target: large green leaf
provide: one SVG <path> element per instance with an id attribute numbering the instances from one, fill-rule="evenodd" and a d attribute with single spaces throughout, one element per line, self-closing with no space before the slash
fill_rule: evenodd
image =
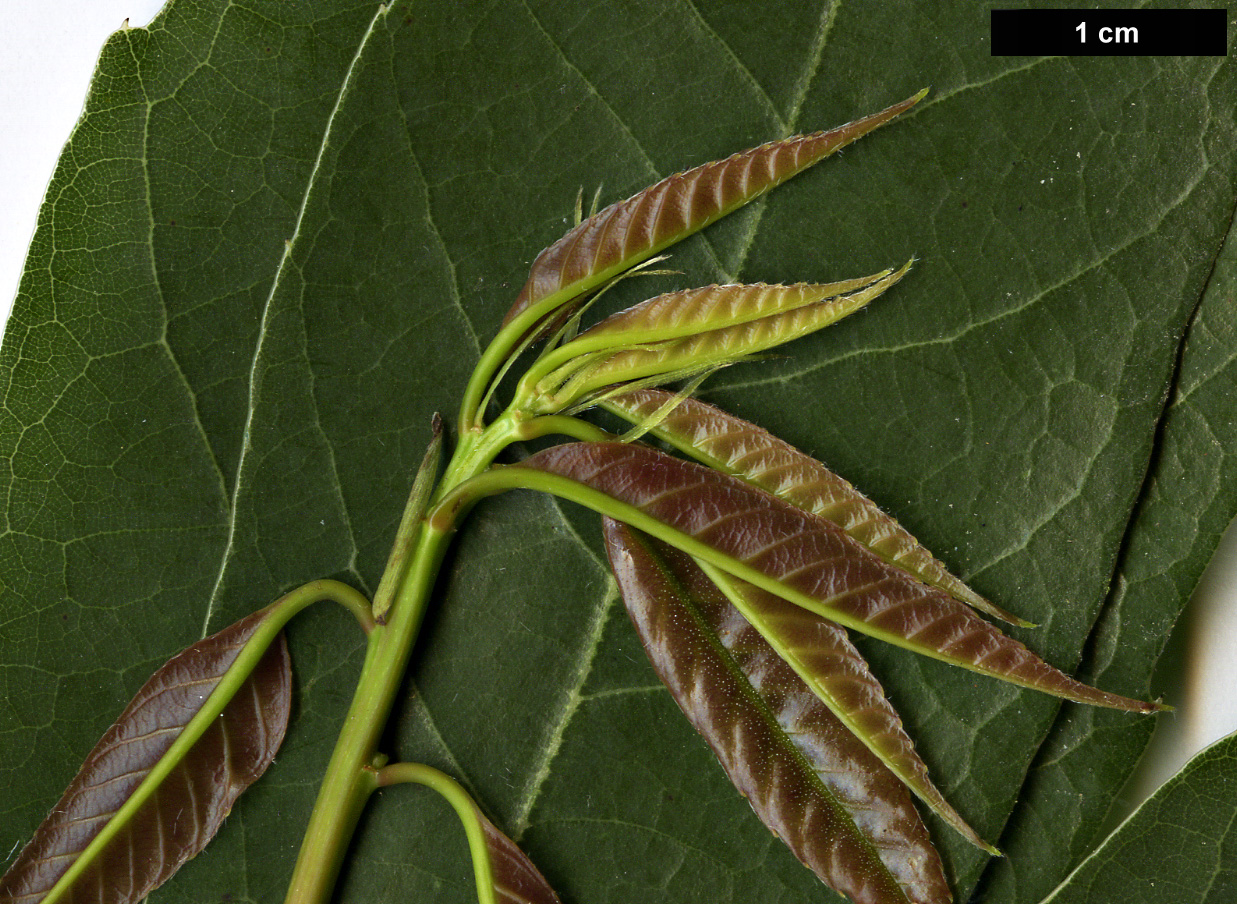
<path id="1" fill-rule="evenodd" d="M 1237 765 L 1237 736 L 1231 736 L 1199 754 L 1149 799 L 1047 899 L 1043 904 L 1085 904 L 1098 900 L 1126 900 L 1149 904 L 1220 904 L 1237 896 L 1237 855 L 1231 842 L 1237 807 L 1231 786 Z"/>
<path id="2" fill-rule="evenodd" d="M 1233 241 L 1220 257 L 1237 202 L 1237 79 L 1225 59 L 1001 59 L 987 55 L 987 5 L 971 3 L 481 2 L 243 4 L 174 0 L 149 28 L 118 33 L 106 46 L 85 112 L 51 183 L 0 358 L 0 450 L 6 507 L 0 551 L 0 852 L 25 840 L 134 690 L 168 655 L 311 578 L 331 575 L 373 591 L 436 409 L 453 414 L 470 367 L 522 284 L 534 254 L 566 230 L 579 186 L 616 200 L 671 172 L 795 131 L 831 127 L 933 86 L 916 110 L 681 248 L 672 263 L 686 275 L 629 281 L 614 293 L 626 298 L 724 279 L 825 282 L 920 259 L 907 278 L 868 310 L 765 361 L 733 367 L 705 386 L 707 397 L 814 453 L 885 507 L 982 595 L 1041 625 L 1015 634 L 1060 668 L 1085 662 L 1102 688 L 1140 696 L 1165 636 L 1237 504 Z M 452 556 L 389 742 L 394 751 L 456 775 L 569 902 L 828 901 L 826 891 L 759 824 L 657 682 L 616 602 L 593 517 L 528 494 L 480 506 Z M 1093 846 L 1098 824 L 1147 736 L 1136 717 L 1086 712 L 897 651 L 863 647 L 943 791 L 978 831 L 1010 855 L 994 865 L 932 822 L 959 896 L 994 902 L 1037 901 Z M 343 615 L 313 612 L 291 626 L 299 702 L 280 758 L 238 805 L 216 840 L 153 900 L 278 899 L 359 662 L 360 640 Z M 340 899 L 469 901 L 467 853 L 446 806 L 392 789 L 374 802 Z"/>

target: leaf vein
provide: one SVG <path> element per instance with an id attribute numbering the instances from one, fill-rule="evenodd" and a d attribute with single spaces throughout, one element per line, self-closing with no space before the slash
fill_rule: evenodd
<path id="1" fill-rule="evenodd" d="M 209 626 L 220 598 L 236 538 L 238 510 L 247 460 L 252 449 L 252 430 L 259 394 L 260 365 L 272 309 L 282 283 L 282 278 L 290 263 L 292 249 L 300 235 L 309 201 L 317 184 L 336 116 L 352 86 L 358 63 L 381 18 L 385 17 L 388 7 L 380 5 L 360 41 L 346 72 L 334 104 L 328 116 L 297 215 L 292 236 L 287 242 L 263 309 L 248 375 L 248 392 L 242 444 L 230 501 L 227 522 L 227 538 L 202 622 L 201 637 L 209 635 Z"/>
<path id="2" fill-rule="evenodd" d="M 570 58 L 560 44 L 556 41 L 533 11 L 527 0 L 521 0 L 523 6 L 531 20 L 552 50 L 558 55 L 565 67 L 579 79 L 581 83 L 598 102 L 606 113 L 626 136 L 653 178 L 660 178 L 660 174 L 647 151 L 631 130 L 628 125 L 592 82 Z M 711 243 L 706 236 L 700 236 L 704 249 L 712 261 L 717 272 L 728 281 L 732 281 L 728 275 Z"/>
<path id="3" fill-rule="evenodd" d="M 590 674 L 599 648 L 608 616 L 618 595 L 616 583 L 610 579 L 604 592 L 593 609 L 575 672 L 559 710 L 554 719 L 552 729 L 541 744 L 536 760 L 537 764 L 528 781 L 517 805 L 512 839 L 518 845 L 531 824 L 529 818 L 550 773 L 550 768 L 561 747 L 563 738 L 583 699 L 580 691 Z"/>

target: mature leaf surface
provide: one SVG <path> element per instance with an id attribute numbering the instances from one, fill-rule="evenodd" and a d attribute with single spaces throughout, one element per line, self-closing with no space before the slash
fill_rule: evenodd
<path id="1" fill-rule="evenodd" d="M 921 580 L 982 611 L 1015 623 L 1017 619 L 969 589 L 894 519 L 844 479 L 819 462 L 756 425 L 699 400 L 686 397 L 678 403 L 650 429 L 653 434 L 710 467 L 740 477 L 798 507 L 832 521 L 885 561 L 898 566 Z M 638 424 L 667 408 L 676 399 L 673 393 L 656 389 L 641 389 L 610 398 L 604 404 L 607 409 Z"/>
<path id="2" fill-rule="evenodd" d="M 939 859 L 904 786 L 810 690 L 689 557 L 610 518 L 605 521 L 607 552 L 626 606 L 652 664 L 689 720 L 708 742 L 732 782 L 768 827 L 824 882 L 859 904 L 942 904 L 952 899 Z"/>
<path id="3" fill-rule="evenodd" d="M 15 904 L 38 904 L 85 855 L 84 867 L 57 896 L 57 901 L 123 904 L 140 901 L 165 881 L 212 839 L 239 796 L 268 769 L 284 737 L 291 709 L 292 678 L 287 646 L 281 633 L 223 709 L 152 790 L 141 785 L 172 753 L 172 749 L 267 616 L 261 611 L 187 648 L 154 673 L 92 750 L 66 791 L 0 881 L 0 897 Z M 122 816 L 121 808 L 135 797 L 140 803 L 137 809 Z M 100 849 L 86 850 L 103 833 L 111 834 Z"/>
<path id="4" fill-rule="evenodd" d="M 1237 492 L 1237 418 L 1223 414 L 1237 384 L 1237 240 L 1230 230 L 1190 324 L 1178 374 L 1164 418 L 1163 435 L 1131 524 L 1107 606 L 1093 636 L 1085 673 L 1093 680 L 1134 693 L 1145 692 L 1164 642 L 1177 615 L 1177 602 L 1195 585 L 1212 556 L 1216 539 L 1232 523 L 1231 500 Z M 1024 793 L 1027 818 L 1011 826 L 1003 843 L 1020 854 L 997 865 L 989 875 L 988 889 L 995 901 L 1036 902 L 1063 878 L 1065 869 L 1086 855 L 1101 839 L 1096 830 L 1108 814 L 1112 789 L 1124 787 L 1150 730 L 1131 732 L 1114 723 L 1112 714 L 1072 707 L 1058 723 L 1039 754 Z M 1179 676 L 1167 670 L 1169 690 Z M 1055 864 L 1053 869 L 1031 867 L 1036 862 Z"/>
<path id="5" fill-rule="evenodd" d="M 550 473 L 602 495 L 600 504 L 581 494 L 579 498 L 602 511 L 607 499 L 621 504 L 604 513 L 622 518 L 645 515 L 659 527 L 639 525 L 679 548 L 710 561 L 730 573 L 845 626 L 945 662 L 1073 701 L 1144 713 L 1153 712 L 1160 707 L 1089 687 L 1062 673 L 976 615 L 969 608 L 882 561 L 830 521 L 807 513 L 730 475 L 640 445 L 612 442 L 563 444 L 540 452 L 504 472 L 508 477 L 525 471 Z M 551 488 L 533 479 L 528 487 Z"/>
<path id="6" fill-rule="evenodd" d="M 917 108 L 674 250 L 678 277 L 617 286 L 608 306 L 709 282 L 830 282 L 916 256 L 916 269 L 879 303 L 771 360 L 729 369 L 706 384 L 708 398 L 825 461 L 900 521 L 977 592 L 1042 625 L 1019 637 L 1071 672 L 1112 586 L 1108 625 L 1089 659 L 1102 686 L 1143 697 L 1152 660 L 1237 502 L 1232 463 L 1231 283 L 1208 283 L 1237 201 L 1237 84 L 1231 59 L 993 59 L 983 6 L 950 2 L 891 4 L 664 2 L 395 3 L 375 20 L 378 4 L 329 0 L 264 5 L 174 0 L 149 28 L 118 33 L 105 48 L 91 96 L 49 188 L 0 359 L 0 580 L 0 854 L 26 842 L 122 704 L 173 653 L 307 580 L 329 573 L 374 590 L 435 411 L 453 412 L 474 359 L 528 278 L 530 261 L 567 231 L 578 189 L 623 199 L 670 174 L 769 140 L 850 121 L 932 84 Z M 751 816 L 648 667 L 606 578 L 593 516 L 524 495 L 486 503 L 460 536 L 391 740 L 402 758 L 431 761 L 462 780 L 570 902 L 817 902 L 831 895 Z M 1124 715 L 1060 709 L 1071 746 L 1045 750 L 1026 792 L 1019 786 L 1059 711 L 1051 700 L 857 640 L 946 796 L 1010 856 L 996 864 L 928 817 L 960 899 L 991 869 L 983 904 L 1038 900 L 1082 855 L 1149 727 Z M 241 799 L 211 846 L 151 898 L 155 903 L 281 899 L 303 823 L 361 658 L 346 616 L 311 611 L 289 629 L 298 678 L 293 720 L 276 766 Z M 392 795 L 366 820 L 339 900 L 370 901 L 400 895 L 461 904 L 475 895 L 451 814 Z M 1186 331 L 1192 348 L 1213 350 L 1159 427 Z"/>
<path id="7" fill-rule="evenodd" d="M 1085 904 L 1097 900 L 1128 900 L 1148 904 L 1221 904 L 1237 896 L 1237 847 L 1232 842 L 1237 816 L 1237 800 L 1231 787 L 1237 764 L 1237 736 L 1229 736 L 1193 758 L 1181 772 L 1162 786 L 1058 887 L 1043 900 L 1043 904 Z M 1176 867 L 1166 874 L 1165 865 Z"/>

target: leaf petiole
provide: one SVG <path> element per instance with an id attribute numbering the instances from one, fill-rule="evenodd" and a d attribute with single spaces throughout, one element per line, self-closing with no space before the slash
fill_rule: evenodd
<path id="1" fill-rule="evenodd" d="M 430 766 L 418 763 L 395 763 L 383 767 L 377 771 L 377 787 L 384 787 L 404 783 L 415 783 L 431 788 L 442 796 L 454 809 L 466 833 L 473 865 L 479 904 L 497 904 L 494 894 L 494 877 L 484 828 L 475 803 L 462 786 L 448 775 Z"/>

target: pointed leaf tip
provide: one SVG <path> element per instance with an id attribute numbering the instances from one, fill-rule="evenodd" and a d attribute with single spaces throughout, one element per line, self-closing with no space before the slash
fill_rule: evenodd
<path id="1" fill-rule="evenodd" d="M 821 329 L 857 311 L 901 280 L 910 267 L 909 263 L 900 269 L 849 281 L 823 285 L 717 285 L 664 294 L 609 318 L 542 358 L 529 371 L 517 391 L 516 405 L 534 414 L 586 406 L 624 386 L 637 386 L 683 379 L 741 361 Z"/>
<path id="2" fill-rule="evenodd" d="M 606 282 L 610 278 L 713 223 L 909 109 L 926 94 L 926 88 L 913 97 L 832 130 L 780 139 L 673 175 L 623 201 L 616 202 L 582 222 L 540 253 L 530 268 L 530 276 L 503 322 L 504 326 L 535 307 L 540 313 L 538 320 Z"/>
<path id="3" fill-rule="evenodd" d="M 738 477 L 810 513 L 826 518 L 883 560 L 906 571 L 918 579 L 979 610 L 1013 624 L 1030 627 L 1029 623 L 985 599 L 956 577 L 891 516 L 843 478 L 818 461 L 756 425 L 695 398 L 685 398 L 651 430 L 654 435 L 707 466 Z M 602 404 L 608 410 L 637 424 L 667 405 L 674 397 L 663 389 L 647 388 L 612 396 Z"/>
<path id="4" fill-rule="evenodd" d="M 878 558 L 832 522 L 804 511 L 733 476 L 636 444 L 595 442 L 566 444 L 549 448 L 505 469 L 505 479 L 518 478 L 520 471 L 540 471 L 580 486 L 576 497 L 746 581 L 842 625 L 924 655 L 995 678 L 1077 702 L 1142 713 L 1156 712 L 1158 705 L 1095 689 L 1065 674 L 975 614 L 970 608 Z"/>
<path id="5" fill-rule="evenodd" d="M 924 764 L 882 687 L 843 628 L 811 612 L 728 575 L 713 566 L 696 561 L 697 565 L 764 641 L 794 671 L 802 685 L 830 709 L 840 722 L 922 801 L 969 842 L 992 855 L 1000 853 L 980 837 L 935 787 Z"/>

